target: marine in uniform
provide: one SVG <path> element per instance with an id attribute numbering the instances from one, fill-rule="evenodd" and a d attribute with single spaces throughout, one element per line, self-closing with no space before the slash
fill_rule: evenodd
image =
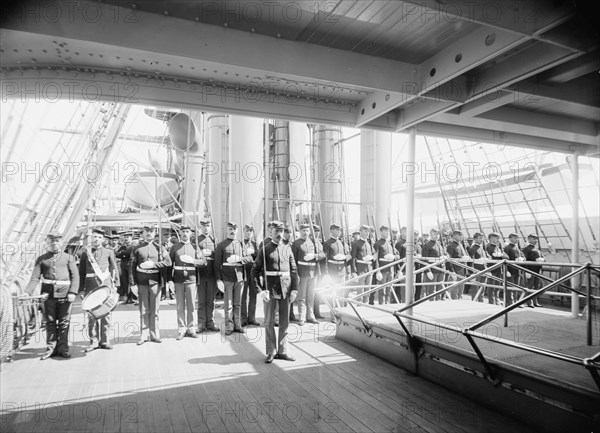
<path id="1" fill-rule="evenodd" d="M 473 261 L 473 267 L 478 272 L 485 270 L 486 266 L 485 262 L 489 259 L 489 255 L 483 245 L 484 234 L 478 232 L 473 235 L 473 243 L 468 247 L 468 252 Z M 485 273 L 476 278 L 477 285 L 471 288 L 472 291 L 471 296 L 472 301 L 483 302 L 483 292 L 487 292 L 487 288 L 485 287 L 486 279 Z M 493 299 L 488 298 L 489 302 L 493 304 Z"/>
<path id="2" fill-rule="evenodd" d="M 456 261 L 470 261 L 470 257 L 462 244 L 463 234 L 460 230 L 454 230 L 452 233 L 452 240 L 447 247 L 447 253 L 450 258 Z M 464 277 L 465 273 L 465 269 L 457 264 L 449 261 L 446 264 L 447 270 L 451 272 L 451 277 L 453 280 L 453 284 Z M 462 299 L 464 288 L 464 283 L 461 283 L 449 290 L 451 299 L 458 300 Z"/>
<path id="3" fill-rule="evenodd" d="M 215 239 L 211 233 L 211 224 L 210 219 L 206 218 L 200 221 L 200 234 L 197 239 L 199 254 L 206 260 L 205 264 L 200 264 L 197 268 L 198 279 L 197 284 L 198 314 L 198 332 L 210 331 L 218 333 L 219 329 L 214 323 L 215 297 L 218 292 L 216 282 L 214 268 L 214 257 L 216 245 Z"/>
<path id="4" fill-rule="evenodd" d="M 393 262 L 400 259 L 400 254 L 390 242 L 390 228 L 384 225 L 379 228 L 380 237 L 374 245 L 375 268 L 379 268 L 388 265 Z M 375 274 L 376 284 L 381 285 L 387 284 L 386 286 L 378 291 L 378 304 L 389 304 L 391 287 L 388 283 L 394 279 L 394 269 L 392 265 L 386 268 L 380 270 Z"/>
<path id="5" fill-rule="evenodd" d="M 373 262 L 375 258 L 373 249 L 368 239 L 370 228 L 368 225 L 361 225 L 359 232 L 361 237 L 352 244 L 351 257 L 351 261 L 352 277 L 356 277 L 372 271 Z M 371 284 L 371 274 L 363 276 L 357 280 L 357 286 L 366 286 Z M 357 287 L 357 294 L 360 294 L 366 291 L 366 288 L 362 287 Z M 362 303 L 367 300 L 362 299 Z"/>
<path id="6" fill-rule="evenodd" d="M 244 237 L 243 244 L 246 252 L 252 257 L 252 262 L 245 263 L 244 272 L 244 284 L 241 301 L 241 321 L 242 326 L 253 325 L 260 326 L 255 317 L 257 292 L 254 286 L 254 282 L 251 277 L 251 270 L 258 253 L 258 247 L 254 239 L 254 230 L 253 226 L 246 224 L 244 227 Z"/>
<path id="7" fill-rule="evenodd" d="M 351 261 L 351 256 L 347 250 L 347 247 L 340 238 L 341 230 L 341 226 L 334 223 L 330 225 L 330 237 L 325 242 L 323 246 L 324 253 L 326 257 L 326 270 L 332 281 L 332 285 L 337 285 L 343 282 L 346 278 L 346 265 Z M 346 298 L 348 294 L 349 289 L 345 287 L 337 290 L 336 295 L 340 297 Z"/>
<path id="8" fill-rule="evenodd" d="M 142 240 L 139 245 L 132 250 L 130 258 L 130 264 L 131 280 L 134 286 L 138 287 L 141 335 L 137 344 L 140 345 L 149 340 L 157 343 L 161 343 L 159 327 L 159 309 L 161 292 L 160 288 L 161 278 L 161 270 L 172 266 L 168 251 L 154 240 L 155 227 L 151 226 L 144 226 L 142 232 Z"/>
<path id="9" fill-rule="evenodd" d="M 180 228 L 181 234 L 181 241 L 171 247 L 169 254 L 173 270 L 170 276 L 170 285 L 174 287 L 177 309 L 178 333 L 177 340 L 181 340 L 185 336 L 193 338 L 197 338 L 196 329 L 194 322 L 194 313 L 196 293 L 196 266 L 206 264 L 206 260 L 196 253 L 196 248 L 190 241 L 192 233 L 191 227 L 183 224 Z"/>
<path id="10" fill-rule="evenodd" d="M 304 325 L 305 321 L 309 323 L 318 323 L 314 316 L 314 290 L 316 286 L 317 268 L 317 260 L 324 259 L 324 253 L 318 251 L 315 243 L 309 236 L 311 228 L 311 224 L 300 224 L 300 236 L 292 245 L 292 249 L 298 270 L 299 281 L 298 286 L 298 299 L 297 297 L 299 326 Z"/>
<path id="11" fill-rule="evenodd" d="M 502 268 L 497 268 L 491 272 L 491 275 L 499 279 L 499 280 L 488 279 L 488 298 L 489 302 L 498 305 L 500 304 L 501 300 L 500 294 L 502 289 L 495 287 L 490 287 L 491 285 L 498 286 L 502 285 L 501 281 L 503 277 Z M 498 233 L 490 233 L 488 236 L 488 243 L 486 247 L 486 250 L 491 260 L 500 260 L 508 258 L 499 244 L 500 236 Z"/>
<path id="12" fill-rule="evenodd" d="M 284 228 L 283 222 L 276 222 L 273 227 L 272 240 L 261 249 L 260 248 L 251 273 L 256 288 L 264 302 L 266 341 L 266 363 L 271 363 L 275 358 L 290 361 L 295 361 L 294 357 L 288 353 L 288 345 L 287 338 L 289 322 L 289 304 L 294 301 L 297 295 L 298 278 L 296 264 L 291 247 L 281 242 Z M 279 335 L 276 334 L 274 321 L 276 308 L 280 310 Z M 260 284 L 260 275 L 263 275 L 264 286 Z"/>
<path id="13" fill-rule="evenodd" d="M 427 261 L 431 263 L 445 259 L 446 253 L 439 240 L 440 236 L 440 231 L 434 228 L 430 230 L 431 240 L 423 245 L 422 256 Z M 433 284 L 425 286 L 428 295 L 443 290 L 444 273 L 438 269 L 432 269 L 425 273 L 428 282 Z M 440 298 L 436 296 L 436 301 Z"/>
<path id="14" fill-rule="evenodd" d="M 538 236 L 532 233 L 528 235 L 527 239 L 528 243 L 522 250 L 526 261 L 537 262 L 544 262 L 545 260 L 537 245 L 538 241 Z M 540 265 L 533 264 L 524 266 L 525 268 L 530 270 L 532 273 L 526 273 L 527 283 L 527 288 L 535 291 L 541 289 L 541 280 L 534 274 L 540 274 L 542 271 L 542 266 Z M 538 301 L 536 296 L 529 301 L 527 306 L 533 308 L 542 306 Z"/>
<path id="15" fill-rule="evenodd" d="M 415 281 L 414 299 L 415 301 L 421 298 L 421 294 L 423 293 L 423 286 L 420 285 L 422 281 L 422 273 L 414 273 Z M 414 250 L 413 255 L 416 260 L 422 258 L 422 245 L 417 241 L 418 237 L 418 232 L 414 230 Z M 404 259 L 406 256 L 406 250 L 407 244 L 406 242 L 402 243 L 398 242 L 396 246 L 400 259 Z M 414 270 L 420 269 L 422 266 L 421 264 L 414 262 Z M 425 289 L 425 293 L 431 293 L 431 291 L 427 292 Z M 402 298 L 398 297 L 398 299 L 400 302 Z M 397 267 L 400 269 L 400 266 Z"/>
<path id="16" fill-rule="evenodd" d="M 252 263 L 252 257 L 247 251 L 242 242 L 237 239 L 237 224 L 234 222 L 227 222 L 227 238 L 218 244 L 215 251 L 214 268 L 215 276 L 217 280 L 217 285 L 224 293 L 224 310 L 225 334 L 229 335 L 233 332 L 245 333 L 245 329 L 241 326 L 241 296 L 244 284 L 244 268 L 247 263 Z"/>
<path id="17" fill-rule="evenodd" d="M 80 290 L 83 290 L 83 296 L 85 296 L 100 286 L 105 285 L 113 287 L 119 284 L 119 279 L 115 256 L 113 250 L 102 246 L 104 240 L 105 232 L 100 229 L 96 228 L 92 230 L 91 245 L 83 251 L 79 265 L 80 285 Z M 112 313 L 108 313 L 105 317 L 98 319 L 88 312 L 88 332 L 90 344 L 84 351 L 89 352 L 97 348 L 108 349 L 113 349 L 109 339 Z"/>
<path id="18" fill-rule="evenodd" d="M 115 252 L 116 258 L 120 260 L 119 269 L 120 267 L 120 296 L 124 297 L 125 303 L 134 303 L 135 295 L 131 292 L 130 287 L 132 283 L 130 279 L 130 266 L 131 254 L 134 248 L 133 241 L 133 232 L 124 232 L 123 237 L 124 242 Z"/>
<path id="19" fill-rule="evenodd" d="M 525 260 L 523 253 L 519 248 L 519 237 L 516 233 L 512 233 L 508 235 L 509 241 L 504 248 L 504 252 L 507 254 L 508 260 L 517 262 Z M 519 281 L 520 271 L 513 266 L 508 265 L 507 270 L 507 280 L 515 285 L 519 285 Z M 515 302 L 517 297 L 515 291 L 509 291 L 511 298 L 510 302 L 513 303 Z M 522 309 L 522 304 L 518 306 Z"/>
<path id="20" fill-rule="evenodd" d="M 32 295 L 38 284 L 41 280 L 41 294 L 44 298 L 44 320 L 46 324 L 46 340 L 47 348 L 45 353 L 41 356 L 42 360 L 58 355 L 64 358 L 71 358 L 68 342 L 70 319 L 72 303 L 75 301 L 79 286 L 79 277 L 75 256 L 61 251 L 61 243 L 62 235 L 55 233 L 49 233 L 46 239 L 48 251 L 36 259 L 32 275 L 26 289 L 26 295 Z"/>

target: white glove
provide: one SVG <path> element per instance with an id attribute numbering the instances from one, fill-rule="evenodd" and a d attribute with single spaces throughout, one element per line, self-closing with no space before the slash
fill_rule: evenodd
<path id="1" fill-rule="evenodd" d="M 42 300 L 44 300 L 44 301 L 48 299 L 49 295 L 48 293 L 43 293 L 40 295 Z"/>
<path id="2" fill-rule="evenodd" d="M 381 272 L 379 270 L 376 274 L 376 279 L 377 281 L 381 281 L 383 278 L 383 276 Z"/>
<path id="3" fill-rule="evenodd" d="M 139 267 L 142 269 L 151 269 L 155 267 L 155 266 L 154 262 L 150 260 L 147 260 L 139 264 Z"/>
<path id="4" fill-rule="evenodd" d="M 67 297 L 67 301 L 70 303 L 74 302 L 76 298 L 76 295 L 73 293 L 68 293 Z"/>
<path id="5" fill-rule="evenodd" d="M 414 258 L 420 259 L 422 258 L 421 254 L 414 254 Z"/>
<path id="6" fill-rule="evenodd" d="M 192 264 L 194 263 L 194 258 L 188 255 L 181 255 L 180 258 L 181 261 L 185 263 Z"/>
<path id="7" fill-rule="evenodd" d="M 254 254 L 255 251 L 253 247 L 248 247 L 247 250 L 247 254 L 250 255 Z"/>
<path id="8" fill-rule="evenodd" d="M 130 289 L 133 294 L 137 297 L 138 297 L 139 291 L 138 286 L 136 285 L 132 285 L 131 287 L 130 285 Z"/>
<path id="9" fill-rule="evenodd" d="M 525 258 L 523 257 L 517 257 L 516 261 L 523 262 L 521 261 L 525 261 Z"/>
<path id="10" fill-rule="evenodd" d="M 303 259 L 305 260 L 303 261 L 310 261 L 314 259 L 315 258 L 315 254 L 313 253 L 309 253 L 305 255 Z"/>
<path id="11" fill-rule="evenodd" d="M 427 272 L 427 277 L 429 280 L 433 280 L 434 277 L 432 272 L 430 271 Z"/>
<path id="12" fill-rule="evenodd" d="M 174 292 L 175 290 L 174 286 L 174 282 L 173 281 L 169 281 L 168 280 L 167 285 L 169 289 L 170 290 Z"/>
<path id="13" fill-rule="evenodd" d="M 463 256 L 462 256 L 461 260 L 464 261 L 471 261 L 471 257 L 467 255 Z"/>
<path id="14" fill-rule="evenodd" d="M 546 260 L 542 257 L 540 257 L 536 259 L 536 262 L 543 262 Z"/>
<path id="15" fill-rule="evenodd" d="M 290 303 L 292 303 L 296 300 L 297 296 L 297 291 L 295 290 L 293 291 L 290 292 L 289 300 L 290 298 Z"/>
<path id="16" fill-rule="evenodd" d="M 454 272 L 452 272 L 451 275 L 450 274 L 452 280 L 456 281 L 458 278 L 457 274 Z"/>
<path id="17" fill-rule="evenodd" d="M 366 261 L 371 261 L 375 258 L 371 255 L 367 255 L 363 257 L 363 260 Z"/>
<path id="18" fill-rule="evenodd" d="M 260 296 L 264 302 L 268 302 L 270 300 L 270 296 L 268 290 L 263 290 L 260 292 Z M 292 295 L 290 293 L 290 300 Z"/>
<path id="19" fill-rule="evenodd" d="M 225 288 L 224 284 L 222 280 L 217 280 L 217 287 L 220 292 L 224 292 Z"/>
<path id="20" fill-rule="evenodd" d="M 237 263 L 241 261 L 241 257 L 236 255 L 232 255 L 228 257 L 227 260 L 228 263 Z"/>
<path id="21" fill-rule="evenodd" d="M 509 279 L 512 275 L 507 269 L 506 275 Z"/>
<path id="22" fill-rule="evenodd" d="M 339 253 L 337 254 L 332 258 L 337 261 L 345 260 L 346 258 L 347 257 L 343 254 Z"/>
<path id="23" fill-rule="evenodd" d="M 485 264 L 485 258 L 481 258 L 477 259 L 474 259 L 474 263 L 479 264 Z"/>
<path id="24" fill-rule="evenodd" d="M 447 255 L 443 255 L 439 257 L 439 260 L 447 260 L 448 258 L 448 256 Z"/>
<path id="25" fill-rule="evenodd" d="M 393 254 L 389 253 L 384 256 L 384 259 L 387 261 L 393 261 L 395 257 L 394 256 Z"/>
<path id="26" fill-rule="evenodd" d="M 352 256 L 350 255 L 346 255 L 345 258 L 348 262 L 349 261 L 352 259 Z"/>
<path id="27" fill-rule="evenodd" d="M 209 257 L 212 255 L 212 251 L 209 249 L 203 249 L 202 252 L 203 255 Z"/>

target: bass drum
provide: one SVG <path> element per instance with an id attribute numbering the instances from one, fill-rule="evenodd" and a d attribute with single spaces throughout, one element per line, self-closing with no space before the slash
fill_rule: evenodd
<path id="1" fill-rule="evenodd" d="M 81 304 L 81 308 L 86 311 L 97 319 L 100 319 L 108 315 L 111 311 L 115 309 L 118 303 L 119 296 L 117 292 L 112 290 L 108 285 L 102 285 L 93 290 L 84 297 Z"/>

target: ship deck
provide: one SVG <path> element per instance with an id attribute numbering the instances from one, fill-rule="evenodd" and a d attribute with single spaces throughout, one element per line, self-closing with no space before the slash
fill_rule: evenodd
<path id="1" fill-rule="evenodd" d="M 346 432 L 350 431 L 431 432 L 525 432 L 534 430 L 525 424 L 491 410 L 468 399 L 458 390 L 453 392 L 412 374 L 336 338 L 336 324 L 329 322 L 301 327 L 291 324 L 290 335 L 292 350 L 297 362 L 275 361 L 269 365 L 264 363 L 264 328 L 250 327 L 246 335 L 236 334 L 226 337 L 219 333 L 201 334 L 201 338 L 176 341 L 176 314 L 174 301 L 162 301 L 160 315 L 163 343 L 137 346 L 139 323 L 138 307 L 121 304 L 113 314 L 114 351 L 98 350 L 86 354 L 82 351 L 87 341 L 83 331 L 84 315 L 76 304 L 72 318 L 71 344 L 72 360 L 53 358 L 43 361 L 38 358 L 46 349 L 40 331 L 15 355 L 12 363 L 1 365 L 2 430 L 18 432 L 191 432 L 195 431 L 218 432 Z M 216 309 L 216 321 L 222 322 L 223 309 Z M 261 322 L 262 310 L 259 304 L 257 315 Z"/>

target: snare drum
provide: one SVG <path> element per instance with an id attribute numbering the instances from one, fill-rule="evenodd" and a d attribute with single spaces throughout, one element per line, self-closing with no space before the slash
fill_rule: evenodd
<path id="1" fill-rule="evenodd" d="M 82 301 L 81 308 L 97 319 L 100 319 L 106 316 L 113 310 L 114 310 L 118 303 L 119 296 L 117 292 L 112 290 L 110 286 L 102 285 L 88 293 Z"/>

